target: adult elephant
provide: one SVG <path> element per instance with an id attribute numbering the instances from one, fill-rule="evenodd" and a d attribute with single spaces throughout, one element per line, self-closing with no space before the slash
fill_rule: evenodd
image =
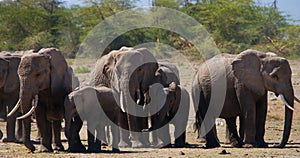
<path id="1" fill-rule="evenodd" d="M 63 150 L 63 147 L 61 143 L 60 133 L 61 129 L 61 123 L 64 113 L 64 98 L 72 89 L 72 75 L 70 72 L 64 57 L 60 51 L 54 48 L 45 48 L 47 49 L 42 49 L 37 53 L 30 54 L 22 56 L 18 71 L 20 82 L 20 92 L 19 101 L 9 115 L 13 114 L 21 106 L 21 112 L 26 115 L 19 118 L 23 120 L 23 141 L 26 147 L 33 152 L 35 148 L 30 140 L 30 124 L 31 120 L 29 116 L 35 111 L 38 129 L 40 130 L 41 136 L 41 141 L 40 152 L 49 152 L 54 150 L 51 145 L 52 139 L 52 130 L 53 128 L 54 142 L 54 149 L 59 150 Z M 31 106 L 33 99 L 37 105 Z"/>
<path id="2" fill-rule="evenodd" d="M 102 86 L 100 87 L 85 87 L 81 89 L 74 91 L 67 96 L 65 100 L 65 126 L 66 124 L 65 133 L 68 139 L 69 147 L 68 151 L 73 152 L 84 152 L 85 148 L 82 144 L 80 140 L 79 132 L 82 126 L 83 121 L 87 121 L 88 135 L 88 152 L 99 152 L 101 148 L 101 137 L 105 137 L 105 133 L 101 133 L 102 129 L 107 125 L 111 125 L 112 129 L 113 142 L 112 144 L 113 148 L 113 152 L 119 152 L 118 144 L 119 142 L 119 123 L 122 114 L 119 106 L 114 97 L 112 89 Z"/>
<path id="3" fill-rule="evenodd" d="M 1 52 L 0 55 L 1 74 L 0 75 L 1 76 L 0 81 L 0 104 L 1 108 L 0 112 L 1 118 L 6 119 L 7 119 L 6 130 L 7 137 L 3 139 L 3 142 L 17 142 L 22 141 L 21 121 L 18 121 L 17 125 L 17 131 L 15 135 L 16 120 L 16 117 L 21 115 L 18 111 L 13 115 L 10 117 L 6 118 L 7 110 L 9 111 L 13 109 L 14 105 L 17 103 L 19 96 L 19 88 L 20 84 L 19 79 L 17 72 L 20 61 L 22 56 L 21 52 L 18 52 L 18 54 L 6 52 L 6 53 Z M 31 51 L 23 51 L 26 52 L 33 52 Z"/>
<path id="4" fill-rule="evenodd" d="M 291 81 L 291 69 L 287 60 L 283 58 L 275 56 L 270 56 L 264 53 L 254 50 L 247 50 L 237 55 L 222 54 L 224 55 L 214 57 L 201 64 L 194 78 L 192 88 L 192 94 L 194 105 L 198 109 L 196 113 L 199 127 L 206 114 L 210 102 L 212 86 L 218 85 L 217 81 L 225 74 L 227 81 L 226 94 L 224 103 L 220 114 L 216 114 L 212 113 L 208 114 L 210 119 L 203 123 L 205 129 L 209 129 L 210 126 L 208 122 L 212 123 L 216 117 L 224 118 L 234 138 L 239 140 L 235 124 L 236 117 L 240 116 L 243 127 L 244 142 L 246 147 L 268 147 L 267 143 L 264 140 L 266 115 L 267 113 L 267 91 L 271 91 L 282 97 L 286 106 L 285 111 L 285 119 L 282 139 L 278 147 L 284 147 L 288 140 L 290 133 L 292 121 L 294 100 L 294 93 Z M 220 146 L 215 131 L 215 124 L 213 128 L 206 132 L 206 147 L 211 148 Z M 209 69 L 212 65 L 217 66 L 225 66 L 226 72 L 219 71 L 209 72 Z M 220 107 L 220 105 L 211 104 L 212 108 Z"/>
<path id="5" fill-rule="evenodd" d="M 173 124 L 175 128 L 174 132 L 175 142 L 175 147 L 185 147 L 186 143 L 186 128 L 188 120 L 190 103 L 189 93 L 183 88 L 178 85 L 174 82 L 173 82 L 169 84 L 169 86 L 164 88 L 160 86 L 156 85 L 150 87 L 149 92 L 152 102 L 148 106 L 152 107 L 150 109 L 152 115 L 151 118 L 152 122 L 152 127 L 147 130 L 142 131 L 157 131 L 158 137 L 162 142 L 162 147 L 171 147 L 171 139 L 170 135 L 169 124 Z M 160 102 L 164 101 L 164 103 Z"/>
<path id="6" fill-rule="evenodd" d="M 90 77 L 91 79 L 89 85 L 94 87 L 103 86 L 110 87 L 111 89 L 112 77 L 116 63 L 121 56 L 125 53 L 130 50 L 133 50 L 133 48 L 127 47 L 123 47 L 118 50 L 114 50 L 105 55 L 104 55 L 98 59 L 91 73 Z M 124 118 L 124 119 L 121 124 L 123 128 L 128 130 L 121 130 L 120 133 L 120 141 L 119 146 L 122 147 L 127 147 L 131 146 L 131 143 L 129 139 L 128 124 L 127 118 Z M 100 132 L 104 134 L 104 131 Z"/>
<path id="7" fill-rule="evenodd" d="M 117 92 L 120 97 L 120 104 L 122 111 L 127 113 L 128 124 L 131 138 L 132 147 L 143 147 L 148 145 L 149 141 L 148 137 L 141 133 L 141 130 L 148 128 L 147 117 L 147 113 L 144 109 L 145 101 L 146 100 L 145 95 L 150 85 L 156 83 L 158 79 L 157 80 L 156 72 L 158 68 L 158 64 L 155 58 L 148 50 L 144 48 L 138 49 L 133 49 L 126 51 L 126 55 L 122 55 L 116 62 L 115 68 L 113 73 L 111 85 L 113 89 Z"/>

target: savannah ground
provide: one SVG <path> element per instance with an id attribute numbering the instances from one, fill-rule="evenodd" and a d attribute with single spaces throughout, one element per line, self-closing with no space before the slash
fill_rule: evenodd
<path id="1" fill-rule="evenodd" d="M 284 107 L 282 102 L 271 95 L 269 98 L 268 112 L 266 126 L 265 141 L 269 143 L 269 148 L 233 148 L 229 145 L 223 143 L 225 139 L 225 132 L 224 121 L 220 119 L 218 121 L 220 125 L 217 126 L 218 134 L 222 147 L 211 149 L 204 149 L 204 143 L 199 142 L 197 139 L 197 133 L 193 133 L 192 124 L 194 120 L 194 111 L 192 105 L 190 109 L 189 122 L 187 130 L 187 141 L 190 147 L 186 148 L 166 148 L 162 149 L 154 148 L 141 148 L 137 149 L 129 148 L 121 148 L 121 153 L 116 154 L 108 152 L 112 147 L 103 147 L 103 153 L 82 154 L 78 153 L 55 152 L 53 153 L 30 153 L 23 144 L 7 143 L 0 143 L 0 157 L 62 157 L 66 158 L 81 157 L 131 157 L 129 158 L 138 157 L 167 157 L 165 158 L 174 157 L 225 157 L 223 156 L 232 157 L 300 157 L 300 104 L 295 102 L 295 109 L 290 138 L 286 147 L 282 149 L 272 148 L 273 144 L 280 142 L 282 136 L 284 113 Z M 181 84 L 189 90 L 190 90 L 190 84 L 193 76 L 193 72 L 199 63 L 188 64 L 179 58 L 172 58 L 171 61 L 177 65 L 180 71 Z M 77 76 L 79 76 L 81 84 L 83 85 L 87 84 L 89 76 L 89 71 L 93 68 L 94 60 L 74 60 L 76 61 L 68 60 L 69 64 L 73 66 Z M 295 91 L 295 95 L 300 96 L 300 60 L 291 60 L 290 63 L 292 68 L 293 74 L 292 78 Z M 87 145 L 86 136 L 86 127 L 85 125 L 81 132 L 81 138 L 86 146 Z M 32 123 L 32 132 L 31 139 L 35 138 L 37 133 L 36 124 Z M 62 133 L 62 138 L 65 149 L 68 148 L 67 142 L 63 132 Z M 0 128 L 3 132 L 5 137 L 5 127 L 6 123 L 2 122 L 0 124 Z M 35 144 L 35 145 L 38 150 L 38 144 Z"/>

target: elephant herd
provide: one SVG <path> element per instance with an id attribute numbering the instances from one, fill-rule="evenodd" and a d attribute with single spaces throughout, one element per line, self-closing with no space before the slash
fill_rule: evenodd
<path id="1" fill-rule="evenodd" d="M 179 71 L 176 66 L 169 62 L 156 59 L 148 49 L 144 48 L 135 49 L 123 47 L 118 50 L 114 50 L 98 59 L 90 75 L 89 86 L 80 87 L 78 79 L 60 51 L 55 48 L 44 48 L 38 51 L 25 51 L 12 53 L 0 52 L 0 119 L 6 122 L 6 137 L 2 142 L 22 142 L 32 153 L 35 149 L 30 137 L 31 131 L 32 115 L 34 116 L 39 133 L 40 152 L 51 152 L 55 150 L 65 150 L 61 140 L 62 121 L 64 125 L 65 136 L 68 140 L 68 152 L 100 152 L 102 141 L 107 139 L 109 128 L 112 133 L 112 152 L 120 152 L 119 147 L 130 147 L 137 148 L 153 146 L 160 147 L 186 147 L 186 130 L 190 109 L 190 96 L 187 90 L 180 85 Z M 278 147 L 284 147 L 288 141 L 291 129 L 294 106 L 294 100 L 299 101 L 294 95 L 291 79 L 292 71 L 287 60 L 272 53 L 265 53 L 254 50 L 247 50 L 236 55 L 224 54 L 218 55 L 202 63 L 193 78 L 191 96 L 195 111 L 195 124 L 199 137 L 205 138 L 207 148 L 212 148 L 220 146 L 215 123 L 215 118 L 222 118 L 226 120 L 228 139 L 234 147 L 268 147 L 264 139 L 267 110 L 267 92 L 271 91 L 281 98 L 286 106 L 284 126 L 282 139 Z M 83 126 L 86 121 L 88 140 L 88 149 L 82 144 L 79 132 Z M 172 146 L 169 124 L 174 124 L 174 143 Z M 239 116 L 240 128 L 237 133 L 236 120 Z M 149 138 L 151 134 L 152 140 L 151 144 Z"/>

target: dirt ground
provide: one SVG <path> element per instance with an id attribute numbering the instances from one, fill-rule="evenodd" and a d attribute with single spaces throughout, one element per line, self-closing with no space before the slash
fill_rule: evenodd
<path id="1" fill-rule="evenodd" d="M 295 109 L 292 128 L 290 138 L 286 147 L 282 149 L 272 148 L 273 144 L 280 142 L 282 136 L 284 113 L 284 107 L 282 102 L 270 94 L 266 127 L 265 141 L 269 143 L 269 148 L 235 148 L 223 143 L 225 139 L 225 129 L 223 120 L 218 120 L 219 124 L 217 127 L 218 132 L 218 136 L 221 142 L 222 147 L 213 149 L 204 149 L 204 143 L 199 142 L 197 139 L 197 133 L 194 133 L 191 125 L 194 120 L 194 111 L 192 107 L 190 108 L 189 123 L 187 130 L 187 141 L 191 146 L 187 148 L 166 148 L 162 149 L 154 148 L 142 148 L 138 149 L 128 148 L 121 148 L 121 153 L 116 154 L 108 152 L 112 147 L 104 147 L 103 153 L 83 154 L 76 154 L 63 152 L 47 153 L 30 153 L 23 144 L 7 143 L 0 143 L 0 157 L 62 157 L 66 158 L 83 157 L 132 157 L 164 157 L 168 158 L 179 157 L 221 157 L 225 156 L 232 157 L 300 157 L 300 104 L 295 102 Z M 190 64 L 184 60 L 177 58 L 177 60 L 171 59 L 169 60 L 177 65 L 180 71 L 180 75 L 182 86 L 186 87 L 186 89 L 190 90 L 190 85 L 196 64 Z M 294 60 L 290 62 L 292 68 L 293 74 L 292 78 L 295 91 L 295 95 L 300 96 L 300 60 Z M 93 66 L 93 62 L 88 63 L 85 61 L 76 61 L 72 63 L 74 70 L 79 65 L 85 64 L 90 70 Z M 87 84 L 89 73 L 78 73 L 82 85 Z M 35 139 L 37 131 L 35 124 L 32 124 L 32 132 L 31 139 Z M 86 131 L 84 128 L 81 132 L 83 142 L 86 146 Z M 5 123 L 1 122 L 0 124 L 0 128 L 4 133 L 5 137 Z M 63 131 L 62 134 L 64 147 L 67 148 L 67 143 Z M 38 144 L 34 145 L 38 148 Z"/>

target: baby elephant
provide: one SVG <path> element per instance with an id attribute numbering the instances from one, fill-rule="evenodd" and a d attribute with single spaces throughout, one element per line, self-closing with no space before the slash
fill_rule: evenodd
<path id="1" fill-rule="evenodd" d="M 86 150 L 80 140 L 79 132 L 83 125 L 83 121 L 87 121 L 88 135 L 88 152 L 97 152 L 101 151 L 101 138 L 105 137 L 105 133 L 100 131 L 104 131 L 104 127 L 107 125 L 111 126 L 113 141 L 112 139 L 113 152 L 119 152 L 118 144 L 119 142 L 119 128 L 118 128 L 120 117 L 122 112 L 115 100 L 112 89 L 105 87 L 85 87 L 79 90 L 74 91 L 68 95 L 65 99 L 65 134 L 68 140 L 69 147 L 68 152 L 85 152 Z"/>

